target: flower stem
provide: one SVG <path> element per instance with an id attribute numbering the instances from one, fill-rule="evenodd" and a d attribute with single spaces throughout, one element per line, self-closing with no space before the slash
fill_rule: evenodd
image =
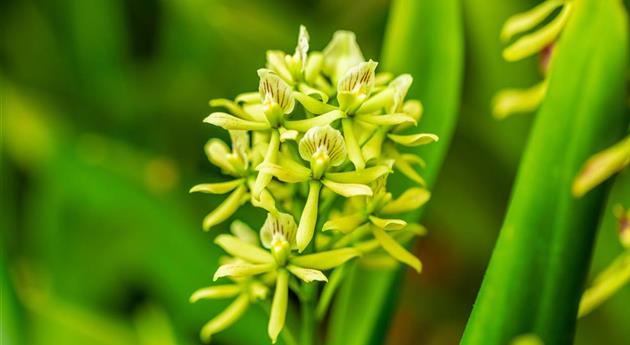
<path id="1" fill-rule="evenodd" d="M 303 285 L 301 304 L 301 326 L 300 345 L 313 345 L 317 342 L 315 338 L 316 334 L 317 322 L 315 316 L 315 300 L 317 288 L 317 284 L 313 283 L 308 283 Z"/>

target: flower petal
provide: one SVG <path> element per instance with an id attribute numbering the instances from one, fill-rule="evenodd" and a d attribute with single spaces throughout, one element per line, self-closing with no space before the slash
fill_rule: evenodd
<path id="1" fill-rule="evenodd" d="M 278 336 L 284 327 L 288 302 L 288 291 L 289 275 L 287 271 L 283 269 L 279 269 L 277 274 L 275 291 L 272 303 L 268 328 L 268 334 L 274 344 L 276 343 Z"/>
<path id="2" fill-rule="evenodd" d="M 372 224 L 379 228 L 390 231 L 391 230 L 400 230 L 404 228 L 407 224 L 408 223 L 403 220 L 399 219 L 385 219 L 373 216 L 369 216 L 369 220 L 370 220 Z"/>
<path id="3" fill-rule="evenodd" d="M 293 83 L 293 79 L 288 67 L 286 63 L 285 54 L 284 52 L 276 50 L 271 50 L 266 52 L 267 64 L 267 68 L 277 74 L 281 78 L 288 83 Z M 260 97 L 264 100 L 265 98 L 264 96 Z"/>
<path id="4" fill-rule="evenodd" d="M 322 281 L 326 282 L 328 281 L 325 275 L 321 271 L 313 269 L 305 268 L 293 265 L 288 265 L 287 268 L 289 271 L 300 279 L 307 283 L 314 281 Z"/>
<path id="5" fill-rule="evenodd" d="M 270 128 L 269 123 L 250 121 L 241 119 L 226 113 L 220 112 L 215 112 L 206 117 L 203 122 L 211 124 L 216 126 L 221 127 L 227 130 L 251 130 L 255 131 L 266 130 Z"/>
<path id="6" fill-rule="evenodd" d="M 291 87 L 277 75 L 268 69 L 259 69 L 258 74 L 260 78 L 259 90 L 263 104 L 277 104 L 282 110 L 284 114 L 288 114 L 292 112 L 295 104 L 295 101 Z"/>
<path id="7" fill-rule="evenodd" d="M 618 143 L 594 155 L 587 160 L 580 172 L 573 182 L 572 191 L 574 196 L 581 197 L 611 176 L 624 168 L 630 164 L 630 135 Z"/>
<path id="8" fill-rule="evenodd" d="M 243 241 L 250 244 L 254 245 L 258 245 L 258 236 L 257 232 L 252 229 L 248 224 L 239 220 L 236 220 L 231 223 L 230 228 L 230 232 Z"/>
<path id="9" fill-rule="evenodd" d="M 385 251 L 387 251 L 391 256 L 415 269 L 419 273 L 421 270 L 421 261 L 408 251 L 401 245 L 392 238 L 382 229 L 377 227 L 373 227 L 373 232 L 375 237 Z"/>
<path id="10" fill-rule="evenodd" d="M 234 284 L 227 284 L 225 285 L 220 285 L 207 287 L 196 290 L 190 297 L 190 303 L 194 303 L 201 299 L 229 298 L 238 295 L 241 291 L 241 286 Z"/>
<path id="11" fill-rule="evenodd" d="M 547 81 L 545 80 L 527 89 L 507 89 L 499 91 L 492 100 L 492 112 L 494 117 L 498 119 L 504 119 L 516 113 L 525 113 L 532 112 L 538 108 L 545 96 L 547 88 Z"/>
<path id="12" fill-rule="evenodd" d="M 375 72 L 378 63 L 370 59 L 369 61 L 360 63 L 349 69 L 339 81 L 337 88 L 338 93 L 346 92 L 364 95 L 366 96 L 370 94 L 372 87 L 374 86 Z"/>
<path id="13" fill-rule="evenodd" d="M 228 155 L 230 154 L 230 150 L 226 143 L 219 139 L 213 138 L 208 141 L 204 147 L 204 150 L 209 161 L 213 164 L 221 169 L 228 174 L 233 175 L 236 173 L 233 167 L 228 159 Z"/>
<path id="14" fill-rule="evenodd" d="M 322 182 L 325 186 L 337 194 L 341 195 L 345 197 L 360 196 L 360 195 L 369 196 L 373 195 L 372 189 L 368 186 L 363 184 L 347 183 L 338 183 L 327 179 L 323 179 Z"/>
<path id="15" fill-rule="evenodd" d="M 542 2 L 537 6 L 525 12 L 514 15 L 507 19 L 501 31 L 500 37 L 502 41 L 506 42 L 516 35 L 533 29 L 544 20 L 556 9 L 561 6 L 566 1 L 558 0 L 548 0 Z"/>
<path id="16" fill-rule="evenodd" d="M 545 25 L 545 26 L 534 32 L 521 37 L 511 45 L 504 49 L 503 54 L 503 58 L 508 61 L 516 61 L 524 58 L 539 52 L 546 46 L 553 42 L 559 36 L 567 21 L 572 8 L 572 3 L 566 2 L 558 16 Z"/>
<path id="17" fill-rule="evenodd" d="M 214 282 L 215 281 L 223 277 L 244 277 L 258 275 L 264 273 L 269 272 L 273 270 L 276 264 L 270 263 L 261 264 L 239 263 L 232 263 L 230 264 L 226 264 L 219 266 L 213 277 Z"/>
<path id="18" fill-rule="evenodd" d="M 311 181 L 309 184 L 309 190 L 306 202 L 300 218 L 296 236 L 297 248 L 300 253 L 306 249 L 306 248 L 312 240 L 316 224 L 318 212 L 319 196 L 321 188 L 321 184 L 317 181 Z"/>
<path id="19" fill-rule="evenodd" d="M 349 160 L 351 161 L 357 170 L 365 169 L 365 161 L 362 154 L 361 149 L 356 136 L 354 127 L 353 120 L 346 118 L 341 121 L 342 125 L 343 135 L 345 143 L 347 147 L 347 152 Z"/>
<path id="20" fill-rule="evenodd" d="M 404 113 L 392 113 L 394 114 L 376 115 L 355 115 L 356 119 L 361 121 L 380 126 L 390 126 L 397 125 L 405 123 L 409 123 L 416 124 L 416 120 L 412 117 Z"/>
<path id="21" fill-rule="evenodd" d="M 377 165 L 377 166 L 366 168 L 362 170 L 355 170 L 346 172 L 330 173 L 326 173 L 326 178 L 334 182 L 343 183 L 354 183 L 367 184 L 386 174 L 390 172 L 390 168 L 385 165 Z"/>
<path id="22" fill-rule="evenodd" d="M 357 45 L 355 34 L 349 31 L 337 31 L 334 34 L 332 39 L 323 51 L 323 62 L 322 71 L 334 80 L 336 80 L 351 67 L 365 60 L 364 59 L 359 46 Z"/>
<path id="23" fill-rule="evenodd" d="M 244 201 L 244 197 L 246 194 L 246 187 L 243 185 L 241 185 L 233 192 L 216 208 L 205 217 L 203 221 L 203 229 L 206 231 L 210 230 L 211 227 L 216 225 L 228 219 L 232 215 L 233 215 L 240 206 Z"/>
<path id="24" fill-rule="evenodd" d="M 208 102 L 211 107 L 223 107 L 236 116 L 246 120 L 254 121 L 256 119 L 245 111 L 235 102 L 231 100 L 227 99 L 213 99 Z"/>
<path id="25" fill-rule="evenodd" d="M 345 161 L 347 154 L 344 139 L 340 131 L 335 129 L 328 125 L 309 128 L 299 143 L 299 153 L 302 158 L 303 159 L 310 162 L 316 153 L 325 152 L 325 155 L 329 160 L 331 166 L 339 166 Z"/>
<path id="26" fill-rule="evenodd" d="M 595 278 L 593 285 L 585 291 L 580 302 L 579 309 L 579 318 L 587 314 L 602 303 L 630 281 L 630 252 L 627 251 L 616 258 L 614 262 Z"/>
<path id="27" fill-rule="evenodd" d="M 323 226 L 322 231 L 327 231 L 332 230 L 339 231 L 343 233 L 349 233 L 355 230 L 360 226 L 367 220 L 364 214 L 358 213 L 353 214 L 344 216 L 332 219 L 327 221 Z"/>
<path id="28" fill-rule="evenodd" d="M 416 209 L 422 206 L 430 199 L 431 193 L 427 190 L 423 188 L 411 188 L 405 191 L 401 196 L 385 205 L 379 212 L 381 214 L 398 214 L 408 212 Z"/>
<path id="29" fill-rule="evenodd" d="M 284 122 L 284 127 L 291 130 L 295 130 L 303 133 L 314 127 L 318 127 L 330 125 L 332 123 L 337 120 L 345 117 L 344 113 L 338 110 L 334 110 L 311 118 L 299 120 L 289 120 Z"/>
<path id="30" fill-rule="evenodd" d="M 244 313 L 249 305 L 249 298 L 246 294 L 242 294 L 222 312 L 204 325 L 201 331 L 201 339 L 206 343 L 210 342 L 212 335 L 213 335 L 224 330 L 236 322 Z"/>
<path id="31" fill-rule="evenodd" d="M 269 163 L 264 163 L 258 166 L 259 172 L 269 174 L 277 178 L 278 180 L 289 183 L 298 183 L 306 181 L 310 178 L 310 172 L 306 174 L 302 171 L 297 171 L 289 169 L 277 164 Z"/>
<path id="32" fill-rule="evenodd" d="M 424 145 L 438 141 L 439 139 L 437 135 L 428 133 L 417 133 L 419 134 L 404 135 L 388 134 L 388 138 L 395 142 L 405 146 L 411 146 L 409 147 Z"/>
<path id="33" fill-rule="evenodd" d="M 269 263 L 273 262 L 273 257 L 269 252 L 255 245 L 245 242 L 234 236 L 222 234 L 215 238 L 215 243 L 232 256 L 237 257 L 252 263 Z"/>
<path id="34" fill-rule="evenodd" d="M 244 183 L 244 179 L 238 179 L 236 180 L 218 183 L 213 183 L 199 184 L 192 187 L 189 192 L 191 193 L 195 192 L 199 192 L 215 194 L 224 194 L 229 192 L 233 190 Z"/>
<path id="35" fill-rule="evenodd" d="M 295 265 L 320 270 L 327 270 L 341 265 L 351 259 L 360 256 L 361 252 L 354 248 L 343 248 L 311 254 L 303 255 L 292 257 L 289 261 Z"/>
<path id="36" fill-rule="evenodd" d="M 314 114 L 322 114 L 330 112 L 334 110 L 339 110 L 334 106 L 326 103 L 309 96 L 303 93 L 295 91 L 293 94 L 294 98 L 308 111 Z"/>

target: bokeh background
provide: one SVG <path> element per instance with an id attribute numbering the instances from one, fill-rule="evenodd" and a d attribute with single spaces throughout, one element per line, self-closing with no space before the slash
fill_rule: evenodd
<path id="1" fill-rule="evenodd" d="M 218 232 L 202 233 L 201 218 L 221 200 L 207 195 L 188 195 L 189 186 L 219 178 L 219 171 L 208 163 L 201 147 L 211 137 L 226 137 L 224 132 L 200 122 L 210 111 L 207 100 L 257 89 L 256 69 L 263 65 L 266 49 L 293 51 L 299 24 L 308 26 L 313 49 L 322 49 L 337 28 L 355 31 L 365 56 L 378 60 L 390 3 L 386 0 L 271 0 L 6 0 L 0 3 L 0 69 L 1 155 L 0 280 L 1 296 L 0 339 L 4 344 L 199 344 L 198 329 L 226 304 L 222 302 L 188 304 L 188 297 L 195 289 L 210 284 L 220 251 L 211 241 Z M 490 98 L 500 87 L 533 85 L 540 77 L 536 59 L 510 64 L 501 60 L 500 27 L 508 16 L 529 8 L 538 1 L 462 0 L 466 59 L 460 119 L 446 162 L 423 221 L 431 233 L 416 244 L 413 251 L 425 262 L 422 275 L 409 272 L 400 288 L 400 300 L 387 340 L 388 344 L 457 344 L 464 327 L 501 223 L 532 117 L 526 114 L 500 122 L 490 116 Z M 576 344 L 630 344 L 630 292 L 627 288 L 579 324 Z M 217 344 L 268 343 L 263 313 L 252 310 L 240 323 L 215 338 Z M 614 229 L 602 229 L 598 240 L 593 269 L 599 270 L 620 251 Z M 255 225 L 264 216 L 258 209 L 244 208 L 238 214 Z"/>

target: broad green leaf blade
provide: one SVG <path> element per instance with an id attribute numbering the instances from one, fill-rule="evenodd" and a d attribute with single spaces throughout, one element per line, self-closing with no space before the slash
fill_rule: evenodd
<path id="1" fill-rule="evenodd" d="M 593 244 L 594 231 L 603 199 L 603 188 L 597 188 L 581 199 L 571 196 L 571 185 L 580 168 L 589 156 L 618 140 L 627 124 L 627 118 L 624 113 L 627 63 L 627 25 L 624 12 L 618 0 L 585 0 L 574 2 L 574 10 L 560 40 L 549 79 L 548 91 L 532 130 L 512 195 L 512 199 L 482 285 L 463 337 L 462 344 L 505 344 L 519 334 L 535 333 L 547 344 L 570 343 L 573 337 L 576 317 Z"/>

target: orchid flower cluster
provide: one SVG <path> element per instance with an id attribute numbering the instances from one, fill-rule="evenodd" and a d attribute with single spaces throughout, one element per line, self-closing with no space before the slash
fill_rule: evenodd
<path id="1" fill-rule="evenodd" d="M 573 0 L 545 0 L 537 6 L 528 11 L 514 15 L 507 20 L 502 29 L 500 36 L 502 41 L 508 42 L 517 35 L 524 34 L 503 50 L 503 58 L 509 62 L 518 61 L 538 53 L 540 54 L 540 69 L 544 77 L 542 81 L 527 89 L 505 89 L 498 92 L 492 101 L 493 115 L 500 120 L 517 113 L 524 113 L 533 111 L 538 108 L 545 96 L 547 88 L 547 77 L 556 43 L 560 36 L 572 11 Z M 559 13 L 540 28 L 537 27 L 559 9 Z"/>
<path id="2" fill-rule="evenodd" d="M 416 210 L 428 201 L 430 195 L 417 168 L 425 165 L 421 158 L 402 149 L 431 143 L 438 140 L 436 134 L 412 132 L 422 113 L 422 104 L 417 100 L 404 100 L 413 78 L 407 73 L 394 78 L 390 74 L 376 73 L 377 61 L 365 60 L 352 32 L 338 31 L 322 52 L 309 52 L 309 35 L 304 27 L 300 27 L 298 42 L 293 55 L 276 50 L 267 52 L 266 67 L 258 70 L 259 91 L 241 94 L 233 100 L 217 99 L 211 101 L 210 106 L 225 108 L 224 112 L 213 112 L 203 122 L 228 130 L 230 145 L 217 138 L 210 139 L 204 148 L 209 160 L 232 180 L 195 185 L 190 191 L 217 194 L 229 194 L 220 205 L 204 218 L 203 227 L 206 231 L 231 218 L 239 207 L 248 203 L 267 212 L 264 224 L 252 224 L 259 232 L 237 219 L 231 225 L 231 234 L 218 235 L 215 241 L 230 257 L 224 259 L 214 275 L 214 281 L 226 277 L 230 282 L 201 289 L 192 294 L 191 301 L 209 298 L 234 298 L 233 303 L 203 327 L 200 335 L 206 341 L 235 322 L 254 302 L 265 306 L 270 300 L 268 334 L 274 344 L 285 326 L 290 291 L 300 298 L 313 282 L 327 283 L 326 271 L 338 270 L 357 258 L 386 257 L 393 262 L 401 262 L 421 271 L 420 261 L 403 246 L 413 237 L 425 233 L 422 226 L 399 219 L 399 215 Z M 395 198 L 387 189 L 387 177 L 398 172 L 411 180 L 413 186 Z M 314 291 L 330 297 L 334 292 L 327 288 L 336 284 L 328 284 Z"/>

